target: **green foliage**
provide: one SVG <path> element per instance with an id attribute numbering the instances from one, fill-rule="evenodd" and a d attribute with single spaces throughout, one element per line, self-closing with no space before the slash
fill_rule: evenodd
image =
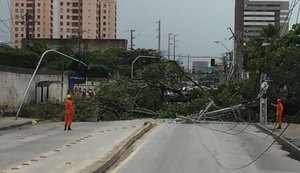
<path id="1" fill-rule="evenodd" d="M 52 102 L 44 102 L 46 103 L 32 104 L 24 104 L 20 112 L 20 117 L 31 117 L 38 118 L 42 120 L 61 121 L 63 120 L 63 116 L 64 106 L 62 103 Z"/>
<path id="2" fill-rule="evenodd" d="M 93 97 L 89 98 L 85 98 L 75 97 L 73 101 L 74 109 L 74 121 L 80 121 L 78 122 L 87 121 L 99 121 L 99 105 L 97 100 Z"/>
<path id="3" fill-rule="evenodd" d="M 33 68 L 35 67 L 37 62 L 38 62 L 38 55 L 33 52 L 28 51 L 24 49 L 15 49 L 5 46 L 4 47 L 0 47 L 0 63 L 1 65 L 5 65 L 17 67 L 29 68 Z"/>
<path id="4" fill-rule="evenodd" d="M 59 121 L 63 121 L 64 117 L 64 107 L 63 103 L 53 102 L 48 101 L 50 102 L 42 103 L 38 104 L 37 106 L 36 117 L 43 120 Z"/>
<path id="5" fill-rule="evenodd" d="M 265 73 L 271 77 L 272 81 L 269 88 L 268 92 L 268 96 L 272 101 L 276 98 L 280 97 L 287 100 L 293 100 L 294 103 L 300 103 L 300 92 L 299 90 L 300 82 L 297 77 L 300 71 L 300 47 L 299 49 L 300 41 L 300 25 L 296 23 L 292 28 L 285 36 L 279 37 L 276 33 L 277 30 L 271 27 L 270 26 L 264 29 L 264 33 L 260 39 L 253 39 L 248 42 L 245 48 L 246 57 L 251 60 L 250 76 L 252 82 L 248 84 L 251 85 L 256 84 L 257 87 L 259 83 L 259 77 L 261 73 Z M 260 46 L 267 41 L 269 44 L 265 46 Z"/>

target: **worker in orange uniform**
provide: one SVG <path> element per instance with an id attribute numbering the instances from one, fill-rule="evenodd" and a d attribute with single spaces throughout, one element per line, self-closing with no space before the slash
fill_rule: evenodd
<path id="1" fill-rule="evenodd" d="M 278 128 L 276 129 L 281 129 L 282 122 L 282 118 L 283 110 L 284 109 L 282 103 L 281 99 L 277 99 L 277 104 L 275 105 L 276 104 L 272 104 L 276 109 L 276 115 L 278 123 Z"/>
<path id="2" fill-rule="evenodd" d="M 71 127 L 73 116 L 73 106 L 71 98 L 71 94 L 70 96 L 68 93 L 67 98 L 65 101 L 65 108 L 64 123 L 65 127 L 64 130 L 72 130 Z"/>

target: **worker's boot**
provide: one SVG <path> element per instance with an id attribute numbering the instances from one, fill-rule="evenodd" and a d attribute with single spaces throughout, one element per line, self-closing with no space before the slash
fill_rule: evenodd
<path id="1" fill-rule="evenodd" d="M 68 130 L 72 130 L 70 125 L 68 128 Z"/>
<path id="2" fill-rule="evenodd" d="M 64 131 L 68 130 L 67 129 L 67 126 L 65 126 Z"/>
<path id="3" fill-rule="evenodd" d="M 276 129 L 281 129 L 281 126 L 280 126 Z"/>

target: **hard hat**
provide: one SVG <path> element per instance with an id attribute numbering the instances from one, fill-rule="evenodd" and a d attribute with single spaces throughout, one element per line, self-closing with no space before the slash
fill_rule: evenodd
<path id="1" fill-rule="evenodd" d="M 278 97 L 277 102 L 281 102 L 281 99 L 279 98 Z"/>
<path id="2" fill-rule="evenodd" d="M 69 93 L 67 96 L 68 99 L 72 97 L 71 96 Z"/>

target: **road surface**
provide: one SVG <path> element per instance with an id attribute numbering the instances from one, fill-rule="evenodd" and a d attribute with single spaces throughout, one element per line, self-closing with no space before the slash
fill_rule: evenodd
<path id="1" fill-rule="evenodd" d="M 158 125 L 137 144 L 135 150 L 113 170 L 110 171 L 114 173 L 197 173 L 201 172 L 206 173 L 286 173 L 300 173 L 300 162 L 292 159 L 288 157 L 288 152 L 281 150 L 281 146 L 276 143 L 261 157 L 251 165 L 251 163 L 261 155 L 269 145 L 273 142 L 273 138 L 257 130 L 254 126 L 250 126 L 246 124 L 241 124 L 237 125 L 229 123 L 211 124 L 195 125 L 197 124 L 177 124 L 168 122 Z"/>
<path id="2" fill-rule="evenodd" d="M 87 123 L 73 123 L 71 131 L 63 131 L 64 127 L 62 122 L 58 123 L 43 123 L 35 125 L 27 125 L 22 127 L 0 131 L 0 173 L 52 173 L 79 172 L 84 168 L 106 157 L 106 154 L 110 153 L 121 141 L 125 140 L 136 130 L 142 127 L 145 120 L 134 120 L 130 121 L 103 122 Z"/>

